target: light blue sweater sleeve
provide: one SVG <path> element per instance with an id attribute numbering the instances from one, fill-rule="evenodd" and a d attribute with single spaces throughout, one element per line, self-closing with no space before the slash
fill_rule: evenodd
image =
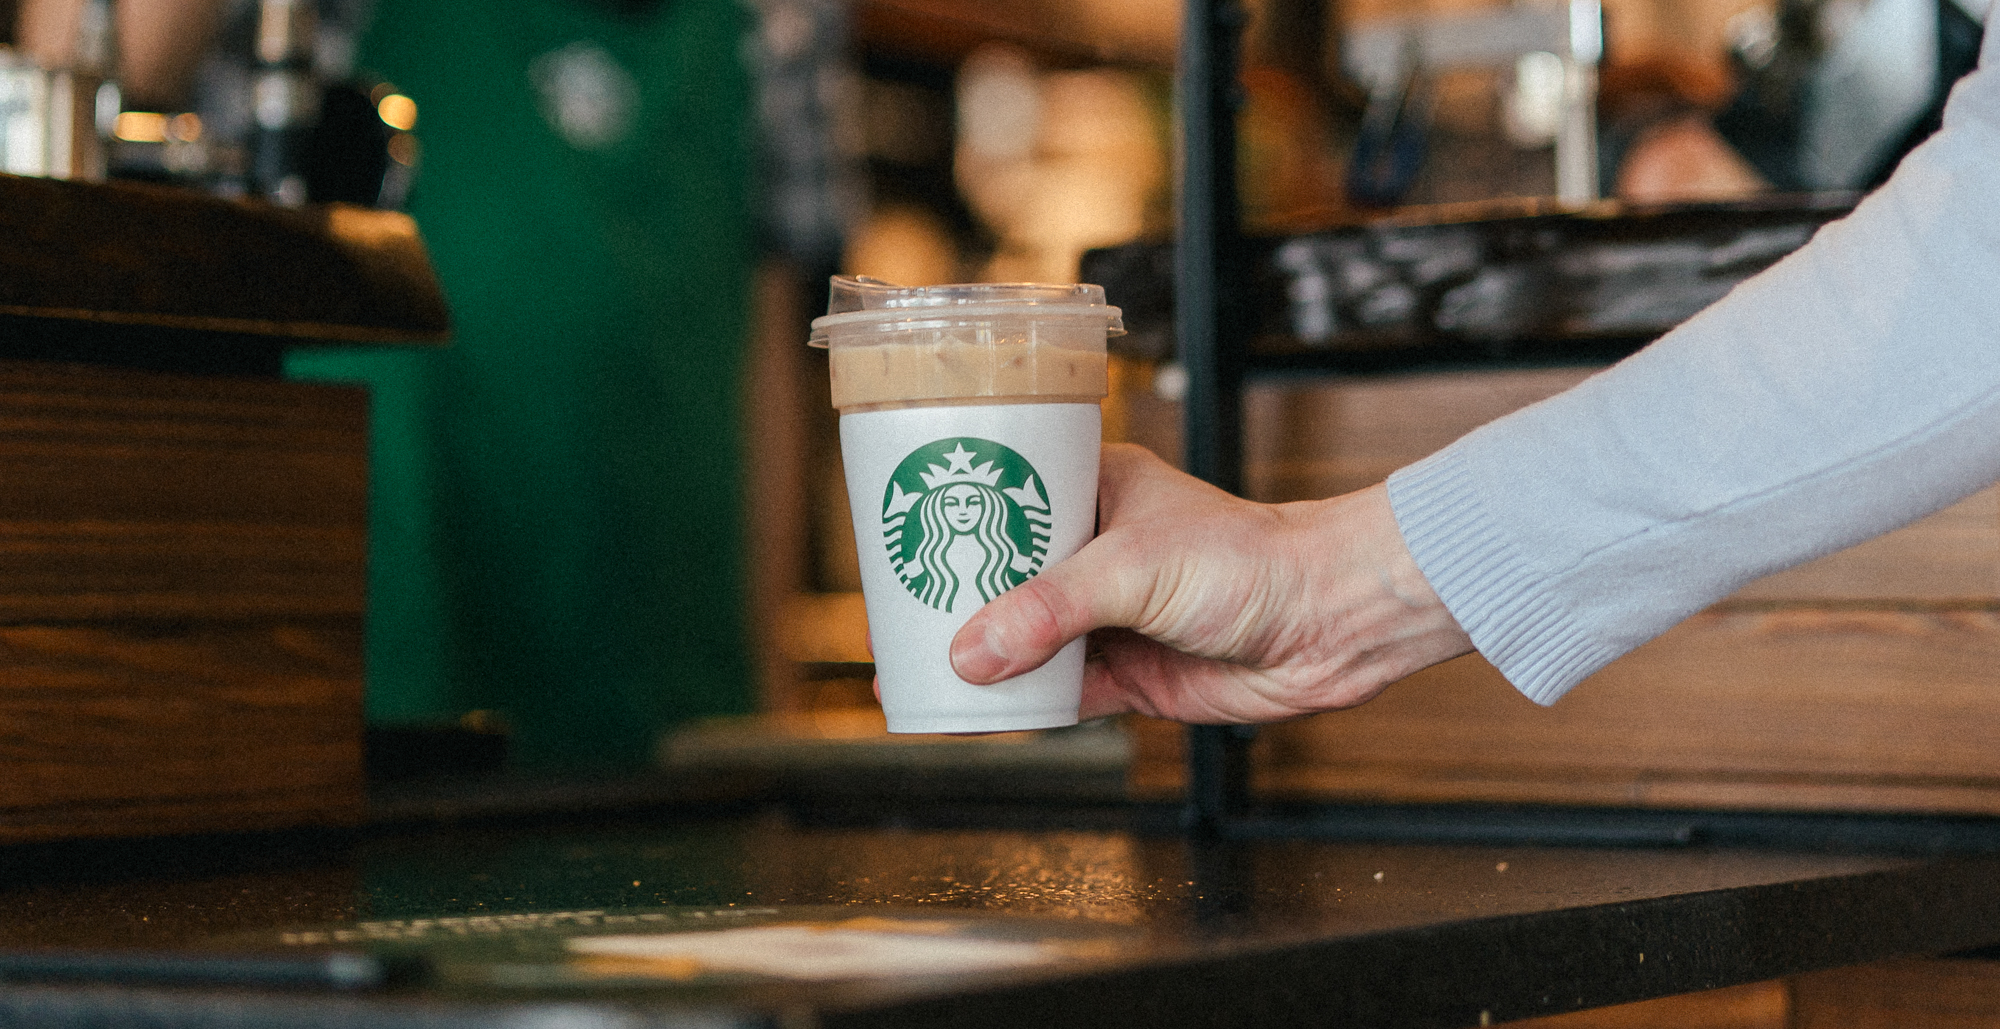
<path id="1" fill-rule="evenodd" d="M 1550 703 L 1592 672 L 1753 579 L 1845 547 L 1920 518 L 2000 479 L 2000 56 L 1989 30 L 1980 67 L 1955 87 L 1940 131 L 1906 158 L 1888 183 L 1802 248 L 1653 345 L 1562 394 L 1490 424 L 1389 478 L 1389 493 L 1399 526 L 1421 569 L 1484 656 L 1530 699 Z"/>

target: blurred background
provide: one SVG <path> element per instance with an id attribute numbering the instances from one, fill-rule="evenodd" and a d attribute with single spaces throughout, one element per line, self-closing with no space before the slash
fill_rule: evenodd
<path id="1" fill-rule="evenodd" d="M 374 401 L 367 710 L 377 730 L 457 734 L 469 761 L 571 771 L 759 760 L 832 739 L 890 745 L 872 706 L 866 632 L 822 354 L 802 345 L 831 273 L 865 274 L 900 283 L 1076 279 L 1085 252 L 1172 234 L 1176 0 L 273 0 L 9 0 L 0 3 L 0 169 L 19 174 L 137 180 L 287 206 L 337 202 L 408 210 L 419 223 L 455 313 L 455 341 L 438 352 L 298 352 L 291 376 L 368 383 Z M 1983 11 L 1951 0 L 1525 0 L 1251 0 L 1244 37 L 1239 183 L 1251 232 L 1311 234 L 1392 216 L 1730 203 L 1765 195 L 1868 190 L 1932 127 L 1949 83 L 1974 63 Z M 1282 500 L 1362 486 L 1453 433 L 1404 434 L 1378 452 L 1325 452 L 1326 426 L 1358 419 L 1355 395 L 1303 385 L 1259 387 L 1247 414 L 1253 495 Z M 1170 353 L 1128 350 L 1115 358 L 1106 434 L 1179 457 L 1179 375 Z M 1557 369 L 1454 389 L 1459 431 L 1580 376 Z M 1054 734 L 1067 766 L 1119 775 L 1130 750 L 1115 726 Z M 1001 753 L 1030 740 L 943 743 Z M 1366 404 L 1430 403 L 1370 393 Z"/>

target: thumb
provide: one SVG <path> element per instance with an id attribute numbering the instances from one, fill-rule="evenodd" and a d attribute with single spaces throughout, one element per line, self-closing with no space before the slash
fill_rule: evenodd
<path id="1" fill-rule="evenodd" d="M 967 682 L 987 685 L 1040 667 L 1068 643 L 1101 626 L 1134 624 L 1143 607 L 1144 589 L 1133 589 L 1133 566 L 1126 564 L 1124 574 L 1114 574 L 1107 566 L 1105 537 L 1100 537 L 1072 556 L 985 605 L 957 632 L 949 655 L 955 672 Z"/>

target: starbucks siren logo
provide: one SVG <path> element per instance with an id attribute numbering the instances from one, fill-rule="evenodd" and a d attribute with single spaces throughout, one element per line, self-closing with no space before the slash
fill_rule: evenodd
<path id="1" fill-rule="evenodd" d="M 966 613 L 1037 574 L 1044 564 L 1052 531 L 1051 510 L 1036 471 L 1018 452 L 993 441 L 964 437 L 936 441 L 915 450 L 896 467 L 885 492 L 883 507 L 884 542 L 893 568 L 907 590 L 925 605 L 947 612 Z"/>

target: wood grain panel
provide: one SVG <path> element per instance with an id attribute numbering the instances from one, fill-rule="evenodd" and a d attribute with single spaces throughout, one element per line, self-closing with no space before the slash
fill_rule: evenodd
<path id="1" fill-rule="evenodd" d="M 257 618 L 359 615 L 363 604 L 367 486 L 367 403 L 364 391 L 343 387 L 257 380 L 187 377 L 74 366 L 0 363 L 0 621 L 173 618 Z"/>
<path id="2" fill-rule="evenodd" d="M 1255 752 L 1259 791 L 1270 796 L 1405 802 L 1473 801 L 1715 807 L 2000 813 L 2000 613 L 1989 611 L 1880 611 L 1789 609 L 1703 613 L 1597 674 L 1550 709 L 1527 702 L 1481 659 L 1467 657 L 1416 674 L 1362 707 L 1268 728 Z M 1134 786 L 1147 793 L 1178 788 L 1177 728 L 1144 725 Z"/>
<path id="3" fill-rule="evenodd" d="M 1775 980 L 1740 986 L 1506 1023 L 1512 1029 L 1791 1029 L 1789 993 L 1785 982 Z"/>
<path id="4" fill-rule="evenodd" d="M 1792 993 L 1793 1029 L 2000 1029 L 2000 961 L 1935 959 L 1889 962 L 1796 977 L 1789 981 Z"/>
<path id="5" fill-rule="evenodd" d="M 0 841 L 60 836 L 202 831 L 350 821 L 358 817 L 361 801 L 361 643 L 359 618 L 293 624 L 160 626 L 16 626 L 0 628 Z"/>

